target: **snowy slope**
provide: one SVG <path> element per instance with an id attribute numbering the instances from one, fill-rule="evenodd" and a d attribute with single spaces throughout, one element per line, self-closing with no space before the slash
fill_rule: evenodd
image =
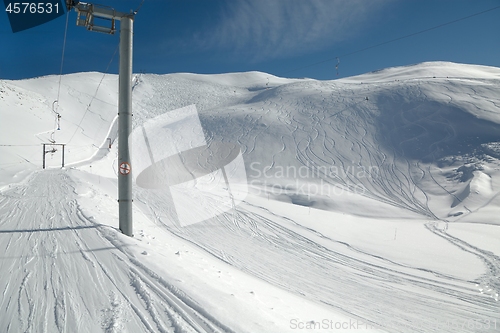
<path id="1" fill-rule="evenodd" d="M 75 326 L 80 331 L 193 331 L 278 332 L 314 328 L 318 331 L 335 331 L 335 324 L 352 323 L 347 329 L 396 332 L 453 332 L 498 331 L 500 327 L 500 246 L 500 224 L 497 217 L 500 210 L 500 102 L 497 91 L 500 85 L 500 68 L 445 63 L 423 63 L 332 81 L 285 79 L 257 72 L 210 75 L 183 74 L 135 76 L 133 94 L 135 135 L 142 133 L 143 124 L 162 129 L 161 115 L 178 108 L 195 104 L 210 154 L 199 154 L 191 163 L 203 165 L 228 155 L 228 147 L 241 150 L 247 178 L 231 185 L 232 191 L 249 190 L 240 205 L 202 222 L 186 226 L 180 224 L 174 207 L 183 206 L 193 211 L 212 208 L 201 198 L 194 204 L 189 196 L 176 203 L 169 188 L 134 188 L 135 238 L 127 238 L 117 232 L 116 175 L 116 76 L 97 73 L 74 74 L 62 77 L 58 111 L 62 117 L 58 125 L 52 102 L 57 98 L 59 76 L 20 81 L 0 81 L 1 152 L 0 245 L 4 250 L 1 263 L 3 270 L 13 272 L 0 280 L 2 331 L 66 331 Z M 61 149 L 46 154 L 49 170 L 41 171 L 42 142 L 66 143 L 66 169 L 60 169 Z M 185 130 L 173 131 L 178 142 L 189 140 Z"/>

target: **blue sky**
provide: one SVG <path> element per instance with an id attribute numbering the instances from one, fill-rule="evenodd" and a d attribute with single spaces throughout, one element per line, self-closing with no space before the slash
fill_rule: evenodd
<path id="1" fill-rule="evenodd" d="M 185 72 L 208 74 L 257 70 L 284 77 L 307 77 L 319 79 L 333 79 L 360 74 L 388 67 L 413 64 L 426 61 L 447 61 L 500 67 L 500 8 L 480 15 L 390 43 L 358 52 L 366 48 L 405 36 L 499 6 L 499 0 L 182 0 L 145 0 L 135 19 L 134 28 L 134 71 L 159 74 Z M 66 16 L 26 31 L 12 33 L 5 13 L 0 13 L 0 33 L 2 44 L 0 55 L 0 79 L 18 79 L 60 73 Z M 109 73 L 118 73 L 118 53 L 112 58 L 119 41 L 118 34 L 112 36 L 88 31 L 76 25 L 76 13 L 71 11 L 69 17 L 63 73 L 90 71 L 105 72 L 109 64 Z M 91 2 L 113 7 L 121 12 L 137 8 L 142 0 L 98 0 Z M 336 57 L 341 57 L 337 75 L 335 67 L 337 63 Z"/>

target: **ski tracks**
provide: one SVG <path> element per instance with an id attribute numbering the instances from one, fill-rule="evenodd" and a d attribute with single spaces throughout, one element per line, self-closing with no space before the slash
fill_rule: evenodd
<path id="1" fill-rule="evenodd" d="M 240 270 L 288 291 L 348 313 L 351 317 L 377 325 L 386 326 L 388 332 L 402 332 L 391 327 L 411 326 L 404 332 L 456 332 L 456 328 L 445 323 L 481 322 L 495 318 L 499 304 L 485 293 L 496 286 L 489 280 L 477 281 L 486 291 L 481 295 L 475 281 L 469 281 L 426 269 L 401 264 L 357 249 L 346 243 L 333 239 L 264 208 L 245 202 L 233 212 L 220 215 L 202 227 L 195 225 L 183 228 L 165 225 L 168 230 Z M 154 197 L 142 192 L 143 199 L 152 204 L 149 208 L 154 210 Z M 476 332 L 466 327 L 460 332 Z M 492 276 L 498 275 L 496 270 L 492 268 Z M 235 230 L 233 219 L 237 221 Z M 493 257 L 489 262 L 494 263 Z"/>
<path id="2" fill-rule="evenodd" d="M 52 170 L 37 173 L 24 185 L 18 185 L 0 195 L 0 269 L 7 274 L 0 280 L 0 292 L 2 296 L 0 303 L 0 332 L 178 332 L 232 332 L 219 322 L 187 296 L 140 262 L 121 240 L 119 232 L 110 227 L 94 223 L 84 215 L 79 207 L 73 181 L 65 170 Z"/>
<path id="3" fill-rule="evenodd" d="M 494 302 L 488 301 L 483 302 L 488 306 L 492 306 L 493 309 L 500 310 L 500 306 L 498 305 L 500 290 L 500 257 L 489 251 L 484 250 L 465 241 L 447 233 L 447 226 L 444 228 L 439 228 L 440 222 L 430 222 L 425 225 L 427 229 L 436 235 L 448 241 L 462 250 L 478 257 L 482 261 L 483 261 L 488 271 L 476 282 L 476 286 L 482 294 L 489 296 Z M 448 222 L 444 222 L 446 226 Z"/>

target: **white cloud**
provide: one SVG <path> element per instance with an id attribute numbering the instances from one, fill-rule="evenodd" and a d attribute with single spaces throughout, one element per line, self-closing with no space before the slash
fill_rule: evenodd
<path id="1" fill-rule="evenodd" d="M 248 57 L 257 60 L 281 57 L 291 53 L 298 54 L 323 49 L 348 38 L 361 29 L 364 22 L 388 1 L 383 0 L 234 0 L 229 2 L 220 16 L 220 21 L 199 36 L 201 45 L 206 48 L 220 47 L 233 50 L 239 53 L 247 53 Z"/>

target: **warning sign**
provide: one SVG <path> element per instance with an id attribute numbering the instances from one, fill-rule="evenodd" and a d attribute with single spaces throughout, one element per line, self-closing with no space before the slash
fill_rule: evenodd
<path id="1" fill-rule="evenodd" d="M 126 175 L 130 174 L 131 170 L 131 167 L 129 163 L 127 162 L 122 162 L 119 167 L 119 171 L 121 175 Z"/>

